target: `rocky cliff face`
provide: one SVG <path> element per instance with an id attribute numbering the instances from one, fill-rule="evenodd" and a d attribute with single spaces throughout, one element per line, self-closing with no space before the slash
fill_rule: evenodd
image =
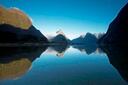
<path id="1" fill-rule="evenodd" d="M 99 39 L 99 43 L 102 44 L 127 44 L 128 42 L 128 4 L 126 4 L 119 13 L 118 15 L 112 22 L 109 26 L 107 33 L 102 37 Z"/>
<path id="2" fill-rule="evenodd" d="M 28 17 L 28 16 L 18 9 L 14 8 L 8 9 L 1 7 L 0 8 L 0 43 L 36 43 L 34 42 L 41 43 L 47 43 L 48 41 L 46 37 L 38 30 L 33 26 L 31 21 Z"/>

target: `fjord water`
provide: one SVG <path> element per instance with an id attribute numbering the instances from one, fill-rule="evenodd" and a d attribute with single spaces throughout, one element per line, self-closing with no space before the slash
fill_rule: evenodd
<path id="1" fill-rule="evenodd" d="M 64 47 L 60 49 L 58 47 L 60 46 L 52 46 L 54 47 L 50 47 L 43 49 L 40 50 L 40 48 L 35 50 L 33 49 L 31 53 L 28 48 L 25 52 L 18 49 L 17 53 L 12 51 L 8 53 L 9 55 L 6 55 L 6 59 L 5 57 L 0 58 L 0 85 L 128 85 L 126 81 L 121 75 L 117 69 L 110 63 L 110 58 L 106 55 L 109 55 L 105 53 L 98 48 L 94 49 L 88 49 L 76 48 L 74 45 L 74 48 L 71 46 Z M 5 56 L 5 55 L 7 51 L 6 52 L 1 54 L 1 56 Z M 12 59 L 8 56 L 10 55 L 12 56 L 10 57 L 16 56 Z"/>

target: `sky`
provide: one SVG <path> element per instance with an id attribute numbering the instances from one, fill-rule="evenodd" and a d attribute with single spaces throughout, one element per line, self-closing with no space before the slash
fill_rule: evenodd
<path id="1" fill-rule="evenodd" d="M 44 35 L 49 36 L 55 35 L 57 30 L 61 29 L 65 33 L 67 37 L 72 38 L 70 39 L 80 36 L 81 34 L 85 34 L 88 32 L 94 33 L 105 32 L 107 31 L 109 25 L 112 21 L 117 15 L 120 10 L 128 1 L 126 0 L 0 0 L 0 5 L 1 5 L 7 8 L 11 7 L 15 7 L 18 8 L 26 13 L 32 20 L 34 26 L 41 31 Z"/>

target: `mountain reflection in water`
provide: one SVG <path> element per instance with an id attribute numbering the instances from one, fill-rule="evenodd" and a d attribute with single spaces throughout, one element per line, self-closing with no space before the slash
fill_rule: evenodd
<path id="1" fill-rule="evenodd" d="M 52 54 L 58 57 L 63 57 L 70 58 L 66 61 L 65 61 L 58 63 L 60 61 L 55 61 L 56 65 L 53 64 L 52 67 L 56 69 L 56 66 L 62 64 L 62 68 L 66 66 L 66 67 L 71 65 L 75 63 L 73 60 L 74 57 L 74 60 L 77 53 L 77 52 L 73 52 L 76 48 L 78 52 L 87 53 L 86 54 L 88 55 L 82 54 L 80 56 L 87 56 L 91 55 L 92 56 L 107 55 L 109 61 L 117 71 L 122 79 L 124 79 L 123 83 L 115 83 L 115 81 L 117 78 L 113 76 L 116 79 L 110 82 L 105 82 L 107 81 L 106 79 L 100 80 L 96 79 L 95 82 L 93 79 L 95 79 L 99 73 L 95 74 L 97 70 L 93 70 L 93 76 L 91 76 L 92 78 L 88 77 L 93 80 L 88 82 L 87 81 L 88 76 L 79 72 L 81 72 L 85 73 L 87 70 L 88 69 L 92 68 L 96 68 L 98 69 L 100 67 L 93 67 L 87 66 L 90 68 L 86 68 L 86 70 L 83 68 L 81 68 L 87 61 L 87 58 L 85 63 L 82 59 L 82 57 L 79 62 L 79 63 L 77 61 L 75 65 L 79 66 L 76 68 L 74 66 L 72 67 L 73 69 L 72 70 L 79 68 L 78 72 L 77 72 L 71 71 L 71 68 L 68 67 L 70 69 L 68 73 L 72 74 L 67 76 L 71 79 L 65 80 L 66 77 L 64 76 L 66 75 L 65 73 L 61 74 L 61 78 L 60 77 L 56 78 L 59 74 L 55 76 L 55 74 L 51 72 L 50 74 L 48 70 L 47 70 L 49 74 L 43 74 L 37 75 L 42 78 L 38 79 L 38 78 L 33 81 L 38 82 L 43 82 L 38 85 L 46 84 L 49 85 L 52 83 L 54 85 L 62 84 L 63 85 L 71 85 L 69 84 L 79 85 L 84 84 L 93 85 L 91 84 L 96 85 L 100 84 L 98 82 L 100 81 L 102 82 L 101 84 L 104 85 L 108 85 L 106 84 L 113 85 L 127 85 L 128 77 L 128 67 L 127 48 L 128 46 L 113 46 L 115 45 L 109 46 L 103 46 L 99 48 L 99 46 L 95 45 L 96 46 L 82 45 L 75 45 L 71 46 L 67 45 L 53 45 L 49 46 L 33 47 L 32 47 L 1 47 L 0 50 L 0 85 L 9 85 L 7 84 L 13 85 L 13 83 L 8 83 L 8 80 L 11 81 L 15 79 L 17 80 L 13 81 L 14 82 L 18 82 L 19 80 L 23 78 L 25 79 L 24 75 L 31 73 L 32 79 L 36 76 L 33 75 L 35 74 L 28 71 L 33 70 L 34 70 L 34 68 L 30 66 L 33 66 L 33 61 L 34 63 L 35 64 L 40 62 L 40 64 L 43 63 L 45 64 L 47 62 L 40 61 L 42 59 L 43 55 L 41 55 L 42 53 L 45 54 L 44 56 L 51 54 Z M 46 77 L 46 80 L 48 76 L 45 76 L 43 79 L 42 76 L 45 75 L 49 75 L 52 74 L 51 77 L 55 77 L 55 80 L 47 80 L 47 83 L 44 83 L 43 80 L 46 82 L 45 79 Z M 52 65 L 52 59 L 48 58 L 47 64 L 48 64 L 48 60 Z M 36 85 L 33 83 L 29 82 L 29 84 L 27 83 L 24 85 Z M 69 52 L 70 55 L 67 57 L 67 53 L 65 52 Z M 71 61 L 69 60 L 73 61 L 68 64 L 67 66 L 67 63 L 65 63 Z M 63 78 L 64 80 L 62 81 L 59 80 L 59 79 Z M 122 80 L 117 80 L 118 82 L 122 82 Z M 36 59 L 38 58 L 39 61 L 37 63 Z M 80 62 L 80 61 L 84 64 L 82 65 L 83 64 L 79 64 Z M 14 84 L 17 85 L 21 85 L 18 83 Z M 42 70 L 43 72 L 43 68 L 39 70 L 41 71 Z M 79 59 L 79 55 L 77 55 L 78 59 Z M 108 71 L 108 73 L 109 73 L 111 74 L 112 73 Z M 76 75 L 77 76 L 72 76 L 72 75 Z M 52 79 L 53 78 L 49 78 L 47 79 Z M 73 80 L 76 78 L 77 80 Z M 74 49 L 71 51 L 69 50 Z M 103 64 L 104 67 L 103 68 L 106 66 L 104 65 Z M 102 69 L 101 66 L 100 69 Z M 46 70 L 45 67 L 44 70 Z M 92 58 L 91 56 L 90 59 Z M 52 81 L 51 83 L 49 82 Z M 2 83 L 5 82 L 7 83 Z"/>
<path id="2" fill-rule="evenodd" d="M 40 56 L 42 53 L 43 52 L 46 50 L 47 46 L 42 47 L 44 48 L 39 47 L 41 48 L 37 47 L 1 47 L 0 50 L 0 80 L 7 79 L 14 79 L 23 75 L 28 71 L 31 66 L 32 62 L 37 58 L 40 57 Z"/>
<path id="3" fill-rule="evenodd" d="M 107 55 L 111 64 L 115 67 L 123 78 L 128 82 L 128 52 L 127 54 L 128 50 L 128 45 L 109 45 L 107 46 L 103 46 L 101 47 L 102 49 Z"/>

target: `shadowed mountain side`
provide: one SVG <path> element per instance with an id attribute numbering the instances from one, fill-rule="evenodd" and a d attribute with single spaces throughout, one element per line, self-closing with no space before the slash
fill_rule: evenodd
<path id="1" fill-rule="evenodd" d="M 108 45 L 110 46 L 102 47 L 101 46 L 102 49 L 107 55 L 111 64 L 115 67 L 123 78 L 128 82 L 128 54 L 127 49 L 128 51 L 128 45 Z"/>
<path id="2" fill-rule="evenodd" d="M 20 77 L 26 73 L 29 69 L 30 68 L 33 61 L 37 58 L 46 50 L 47 46 L 42 47 L 38 48 L 40 47 L 8 47 L 10 48 L 6 47 L 1 47 L 0 50 L 0 80 L 7 79 L 14 79 Z"/>
<path id="3" fill-rule="evenodd" d="M 36 43 L 34 42 L 41 43 L 47 43 L 48 41 L 46 37 L 38 30 L 33 26 L 31 26 L 28 30 L 24 30 L 7 24 L 3 24 L 1 25 L 0 26 L 0 43 Z"/>
<path id="4" fill-rule="evenodd" d="M 88 55 L 96 51 L 98 47 L 97 45 L 89 45 L 85 44 L 87 45 L 73 45 L 72 47 L 79 50 L 79 51 L 87 53 Z"/>
<path id="5" fill-rule="evenodd" d="M 101 44 L 127 44 L 128 42 L 128 4 L 126 4 L 119 13 L 118 15 L 112 22 L 109 26 L 107 33 L 102 37 L 100 38 L 98 42 Z"/>
<path id="6" fill-rule="evenodd" d="M 64 56 L 64 54 L 66 51 L 66 49 L 67 51 L 70 46 L 68 45 L 51 45 L 50 47 L 49 45 L 47 52 L 53 52 L 53 51 L 57 54 L 55 55 L 61 57 Z"/>

